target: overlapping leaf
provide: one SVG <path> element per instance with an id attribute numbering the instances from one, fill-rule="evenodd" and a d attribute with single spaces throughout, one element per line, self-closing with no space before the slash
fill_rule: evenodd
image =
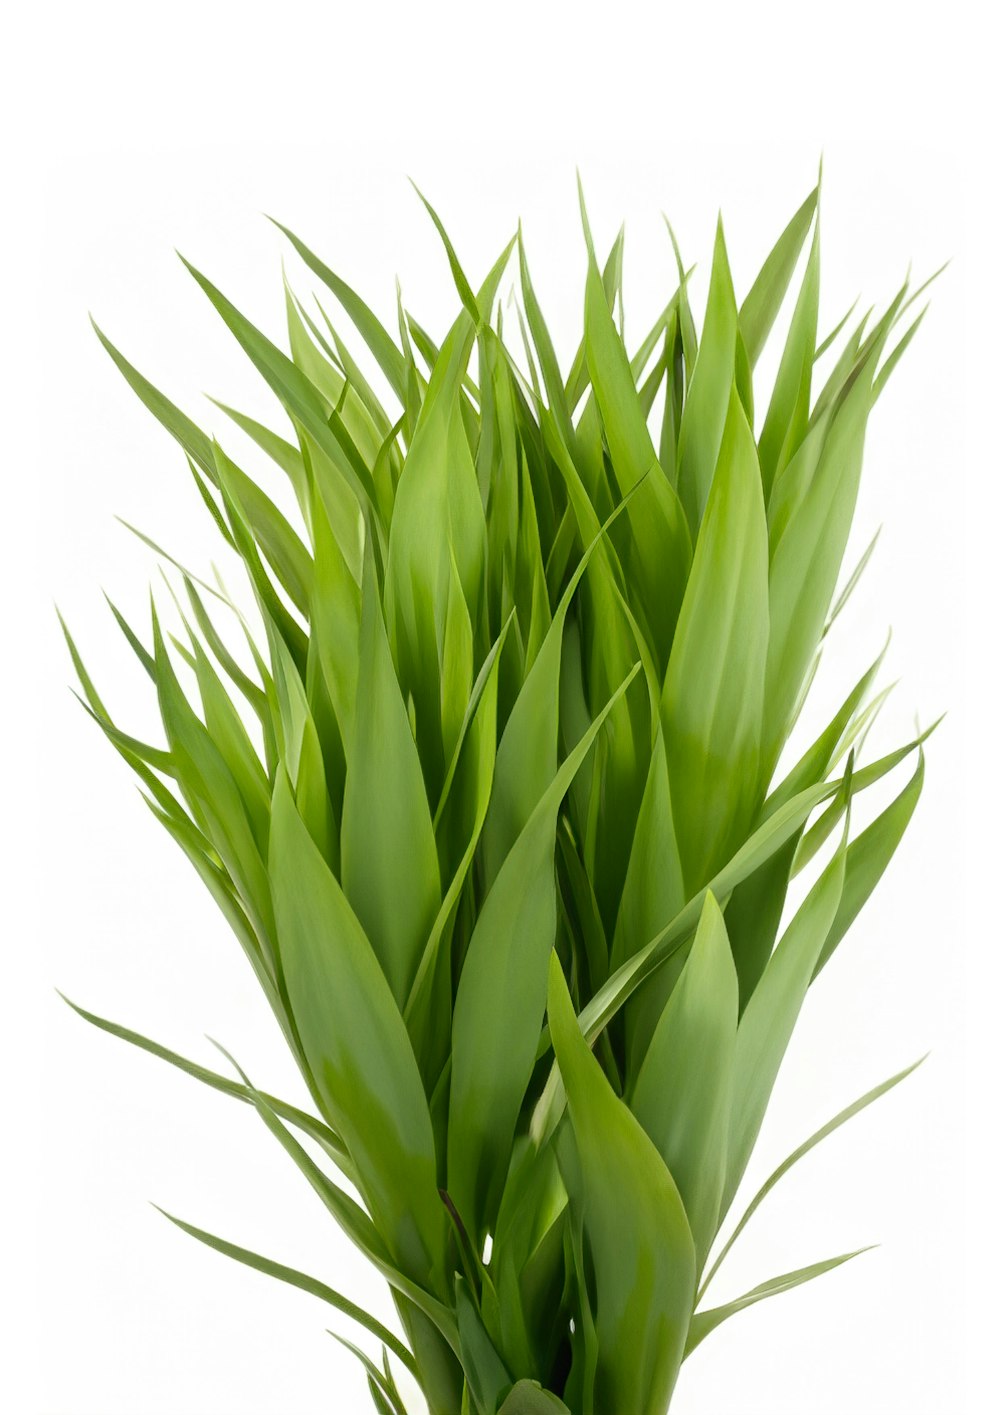
<path id="1" fill-rule="evenodd" d="M 887 870 L 922 792 L 926 732 L 870 761 L 863 751 L 888 689 L 879 687 L 880 654 L 810 745 L 776 773 L 818 666 L 875 546 L 845 568 L 868 420 L 924 316 L 905 284 L 882 314 L 848 315 L 820 341 L 818 187 L 789 220 L 740 303 L 720 219 L 699 330 L 696 282 L 668 226 L 678 276 L 635 349 L 624 337 L 622 230 L 602 268 L 584 210 L 586 274 L 575 354 L 565 369 L 518 231 L 519 291 L 503 289 L 512 241 L 476 288 L 438 214 L 426 201 L 454 282 L 458 312 L 440 338 L 397 298 L 398 338 L 351 286 L 284 226 L 293 251 L 324 289 L 314 302 L 285 287 L 287 351 L 243 315 L 208 277 L 188 267 L 284 413 L 283 431 L 219 402 L 228 431 L 276 469 L 267 488 L 100 335 L 124 379 L 179 445 L 227 562 L 243 578 L 245 613 L 217 571 L 197 573 L 138 531 L 186 592 L 142 630 L 111 606 L 133 662 L 154 684 L 163 739 L 119 726 L 66 631 L 84 707 L 140 782 L 147 804 L 196 869 L 239 941 L 296 1061 L 315 1112 L 218 1073 L 80 1008 L 85 1019 L 254 1108 L 327 1209 L 389 1283 L 404 1339 L 327 1284 L 183 1223 L 186 1232 L 238 1261 L 313 1293 L 361 1323 L 383 1356 L 355 1347 L 376 1410 L 407 1415 L 388 1354 L 414 1374 L 432 1415 L 664 1415 L 682 1358 L 732 1314 L 842 1264 L 850 1254 L 786 1274 L 718 1307 L 704 1308 L 701 1296 L 757 1208 L 792 1164 L 908 1073 L 900 1073 L 834 1117 L 770 1175 L 720 1249 L 715 1243 L 758 1136 L 775 1079 L 805 997 Z M 850 834 L 850 804 L 916 752 L 916 769 L 863 830 Z M 800 871 L 815 878 L 786 924 L 788 893 Z M 787 301 L 787 332 L 773 359 L 761 359 Z"/>

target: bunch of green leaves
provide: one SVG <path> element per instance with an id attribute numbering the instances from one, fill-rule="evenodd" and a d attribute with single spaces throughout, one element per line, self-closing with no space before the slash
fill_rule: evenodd
<path id="1" fill-rule="evenodd" d="M 476 290 L 434 212 L 461 306 L 440 345 L 399 301 L 396 332 L 294 234 L 286 237 L 323 290 L 309 305 L 288 291 L 286 349 L 251 324 L 204 274 L 189 269 L 276 399 L 281 430 L 224 406 L 237 431 L 272 463 L 287 509 L 99 335 L 127 382 L 180 446 L 204 507 L 253 594 L 245 614 L 223 588 L 181 568 L 171 633 L 154 608 L 147 633 L 116 616 L 159 701 L 163 742 L 141 742 L 114 722 L 70 640 L 85 707 L 142 783 L 147 805 L 191 861 L 236 934 L 302 1073 L 312 1110 L 259 1091 L 242 1070 L 214 1071 L 88 1012 L 83 1016 L 255 1109 L 334 1219 L 389 1282 L 403 1339 L 328 1285 L 176 1219 L 181 1228 L 233 1258 L 317 1295 L 376 1338 L 381 1359 L 355 1346 L 378 1411 L 404 1415 L 394 1370 L 408 1370 L 434 1415 L 650 1415 L 667 1410 L 682 1360 L 729 1315 L 841 1264 L 851 1253 L 782 1275 L 721 1306 L 704 1294 L 732 1243 L 777 1180 L 816 1143 L 903 1078 L 895 1075 L 836 1116 L 777 1169 L 718 1247 L 804 997 L 878 883 L 911 817 L 923 782 L 922 736 L 867 764 L 860 749 L 885 693 L 875 691 L 881 656 L 848 691 L 823 732 L 788 766 L 786 749 L 825 640 L 868 555 L 840 589 L 869 416 L 921 318 L 907 283 L 888 304 L 819 338 L 818 188 L 793 215 L 740 303 L 719 222 L 700 331 L 676 243 L 677 286 L 634 351 L 621 334 L 622 234 L 601 265 L 581 198 L 587 264 L 582 337 L 568 372 L 559 365 L 518 232 Z M 909 757 L 906 783 L 863 831 L 851 830 L 852 802 Z M 786 297 L 791 309 L 772 387 L 756 408 L 754 371 Z"/>

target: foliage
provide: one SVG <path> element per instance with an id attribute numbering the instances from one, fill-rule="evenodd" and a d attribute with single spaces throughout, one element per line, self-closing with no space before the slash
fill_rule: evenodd
<path id="1" fill-rule="evenodd" d="M 587 257 L 583 340 L 564 375 L 530 278 L 520 231 L 475 292 L 435 214 L 462 306 L 440 347 L 400 303 L 397 335 L 295 235 L 287 238 L 365 345 L 366 374 L 324 308 L 287 295 L 288 354 L 255 327 L 196 269 L 192 274 L 285 411 L 284 432 L 224 409 L 285 484 L 272 496 L 99 335 L 126 380 L 182 448 L 201 499 L 254 593 L 248 618 L 223 589 L 179 568 L 187 605 L 172 636 L 154 609 L 148 642 L 117 616 L 158 697 L 164 744 L 139 742 L 114 722 L 69 640 L 86 707 L 142 783 L 148 806 L 192 862 L 237 936 L 302 1072 L 314 1114 L 259 1091 L 234 1062 L 234 1080 L 84 1011 L 85 1018 L 254 1107 L 333 1217 L 391 1284 L 405 1342 L 326 1284 L 174 1220 L 227 1255 L 313 1293 L 363 1326 L 384 1347 L 381 1363 L 357 1349 L 378 1411 L 404 1412 L 389 1355 L 417 1380 L 433 1415 L 645 1415 L 666 1410 L 683 1358 L 733 1312 L 845 1262 L 844 1256 L 782 1276 L 721 1307 L 704 1304 L 711 1255 L 747 1166 L 805 994 L 876 886 L 914 810 L 923 777 L 922 737 L 865 766 L 856 757 L 884 694 L 874 693 L 881 657 L 849 691 L 824 731 L 789 767 L 785 750 L 827 634 L 864 563 L 835 600 L 854 510 L 868 417 L 922 315 L 892 342 L 917 297 L 904 286 L 886 308 L 819 340 L 818 188 L 793 216 L 739 305 L 720 221 L 700 334 L 679 254 L 677 288 L 634 353 L 621 333 L 622 235 L 601 267 L 584 210 Z M 755 368 L 800 264 L 804 263 L 771 393 L 755 411 Z M 852 836 L 851 801 L 911 756 L 917 766 L 890 805 Z M 905 1075 L 900 1073 L 839 1114 L 767 1180 L 733 1237 L 791 1163 Z M 502 286 L 517 258 L 516 339 L 504 328 Z M 802 869 L 814 878 L 800 897 L 789 887 Z"/>

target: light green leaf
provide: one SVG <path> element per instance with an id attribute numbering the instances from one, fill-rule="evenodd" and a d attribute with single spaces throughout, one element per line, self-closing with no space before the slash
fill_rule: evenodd
<path id="1" fill-rule="evenodd" d="M 815 353 L 819 295 L 819 234 L 816 228 L 802 285 L 781 359 L 772 395 L 759 440 L 759 456 L 765 503 L 768 501 L 775 476 L 791 459 L 804 437 L 809 424 L 811 379 Z"/>
<path id="2" fill-rule="evenodd" d="M 734 383 L 738 319 L 721 218 L 717 228 L 705 323 L 681 418 L 678 445 L 678 492 L 693 534 L 697 534 L 708 499 L 727 422 L 731 390 Z"/>
<path id="3" fill-rule="evenodd" d="M 375 357 L 401 403 L 406 401 L 406 374 L 404 360 L 399 348 L 368 306 L 345 281 L 338 276 L 286 227 L 274 220 L 275 224 L 288 239 L 306 264 L 334 294 Z"/>
<path id="4" fill-rule="evenodd" d="M 818 204 L 819 190 L 818 185 L 804 201 L 787 226 L 767 258 L 740 310 L 739 323 L 751 367 L 755 366 L 784 298 Z"/>

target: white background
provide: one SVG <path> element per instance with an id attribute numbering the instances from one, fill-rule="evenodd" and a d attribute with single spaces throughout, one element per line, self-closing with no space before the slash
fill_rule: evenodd
<path id="1" fill-rule="evenodd" d="M 270 408 L 238 350 L 171 252 L 178 246 L 260 324 L 281 331 L 280 241 L 262 211 L 289 223 L 390 318 L 398 272 L 411 310 L 439 332 L 455 308 L 446 262 L 405 176 L 412 175 L 436 203 L 475 283 L 522 217 L 534 276 L 566 357 L 578 334 L 583 264 L 573 178 L 579 164 L 601 244 L 627 219 L 626 311 L 633 339 L 672 287 L 662 209 L 705 274 L 716 208 L 723 207 L 739 294 L 825 158 L 822 325 L 829 326 L 859 292 L 864 305 L 891 295 L 911 258 L 919 276 L 951 257 L 926 322 L 873 418 L 857 546 L 883 521 L 881 545 L 817 682 L 817 719 L 895 630 L 885 677 L 901 679 L 878 727 L 877 749 L 949 709 L 929 748 L 925 797 L 889 875 L 807 1005 L 750 1178 L 757 1179 L 840 1106 L 930 1048 L 923 1070 L 816 1152 L 770 1199 L 718 1280 L 719 1301 L 783 1270 L 876 1240 L 882 1248 L 809 1287 L 732 1320 L 684 1367 L 676 1415 L 976 1415 L 991 1404 L 996 1322 L 995 799 L 997 544 L 997 229 L 986 68 L 991 46 L 966 3 L 902 12 L 897 5 L 607 6 L 481 6 L 189 5 L 47 5 L 8 31 L 3 103 L 10 205 L 4 221 L 4 683 L 4 1106 L 5 1340 L 0 1408 L 35 1415 L 305 1415 L 367 1409 L 359 1368 L 323 1331 L 336 1313 L 199 1247 L 165 1223 L 145 1200 L 323 1277 L 384 1314 L 389 1302 L 252 1114 L 77 1021 L 52 989 L 214 1064 L 206 1032 L 224 1041 L 259 1083 L 297 1099 L 297 1080 L 237 948 L 192 873 L 143 807 L 126 772 L 73 701 L 51 603 L 59 601 L 116 713 L 141 733 L 153 721 L 149 695 L 102 603 L 101 587 L 141 623 L 155 560 L 112 519 L 120 513 L 201 569 L 216 550 L 178 452 L 129 393 L 89 332 L 87 309 L 140 367 L 199 419 L 222 432 L 203 390 L 267 416 Z"/>

